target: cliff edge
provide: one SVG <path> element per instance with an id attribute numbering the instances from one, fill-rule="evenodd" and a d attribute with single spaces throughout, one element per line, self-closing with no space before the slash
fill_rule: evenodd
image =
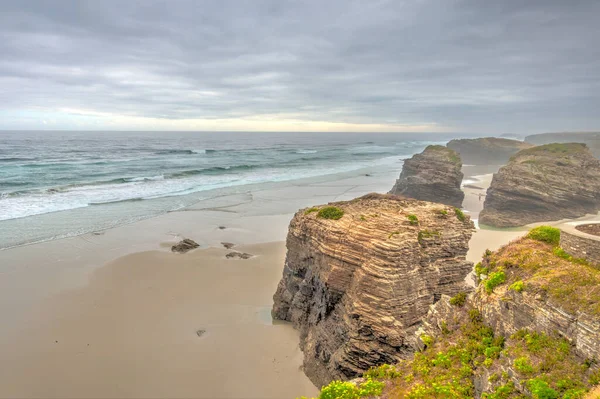
<path id="1" fill-rule="evenodd" d="M 389 195 L 371 194 L 354 200 L 300 210 L 291 221 L 287 238 L 287 254 L 282 278 L 275 294 L 272 314 L 275 319 L 291 321 L 300 332 L 300 346 L 304 353 L 304 372 L 318 387 L 335 379 L 348 379 L 360 375 L 371 367 L 384 363 L 394 363 L 414 353 L 416 342 L 414 333 L 431 306 L 444 295 L 452 295 L 469 290 L 464 281 L 466 276 L 472 269 L 472 264 L 465 260 L 469 240 L 473 232 L 473 225 L 468 217 L 451 207 Z"/>
<path id="2" fill-rule="evenodd" d="M 533 144 L 528 143 L 521 141 L 503 138 L 487 137 L 486 138 L 466 139 L 455 139 L 450 141 L 447 145 L 447 147 L 457 152 L 460 156 L 465 164 L 482 165 L 503 165 L 515 154 L 521 150 L 533 147 Z"/>
<path id="3" fill-rule="evenodd" d="M 436 202 L 457 207 L 461 207 L 465 195 L 460 188 L 463 177 L 461 170 L 462 164 L 460 156 L 454 151 L 443 146 L 435 145 L 430 145 L 421 153 L 417 154 L 405 161 L 399 178 L 389 193 L 426 201 Z"/>
<path id="4" fill-rule="evenodd" d="M 600 210 L 600 161 L 593 156 L 585 144 L 573 143 L 549 144 L 521 151 L 514 156 L 507 165 L 501 168 L 494 176 L 489 189 L 479 219 L 481 223 L 498 227 L 509 227 L 525 225 L 530 223 L 580 217 Z"/>

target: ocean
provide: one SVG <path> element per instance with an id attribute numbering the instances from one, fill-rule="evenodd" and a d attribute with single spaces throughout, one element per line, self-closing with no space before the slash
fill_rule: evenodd
<path id="1" fill-rule="evenodd" d="M 232 192 L 253 189 L 261 185 L 288 182 L 327 175 L 361 173 L 381 167 L 401 167 L 401 160 L 421 151 L 429 144 L 443 144 L 457 135 L 410 133 L 394 134 L 352 133 L 160 132 L 112 132 L 0 131 L 0 249 L 102 230 L 189 206 L 201 200 Z"/>

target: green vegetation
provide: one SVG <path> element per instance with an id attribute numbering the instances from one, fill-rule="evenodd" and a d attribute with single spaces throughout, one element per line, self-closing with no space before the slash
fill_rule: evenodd
<path id="1" fill-rule="evenodd" d="M 308 209 L 304 212 L 305 215 L 315 212 L 319 211 L 319 208 L 317 207 L 312 207 Z"/>
<path id="2" fill-rule="evenodd" d="M 523 281 L 519 280 L 517 281 L 516 281 L 512 284 L 509 286 L 509 290 L 512 290 L 518 292 L 522 292 L 524 289 L 524 285 Z"/>
<path id="3" fill-rule="evenodd" d="M 343 210 L 337 207 L 333 206 L 329 206 L 323 208 L 318 211 L 317 216 L 317 217 L 325 219 L 337 220 L 341 218 L 344 214 Z"/>
<path id="4" fill-rule="evenodd" d="M 461 292 L 456 295 L 450 299 L 450 304 L 454 306 L 461 307 L 465 306 L 467 295 L 465 292 Z"/>
<path id="5" fill-rule="evenodd" d="M 440 237 L 441 235 L 442 234 L 438 231 L 434 231 L 425 229 L 418 232 L 418 239 L 419 243 L 423 244 L 424 240 L 429 238 Z"/>
<path id="6" fill-rule="evenodd" d="M 487 267 L 483 266 L 482 262 L 478 262 L 475 266 L 474 271 L 479 281 L 480 279 L 481 281 L 481 276 L 484 275 L 488 276 L 487 275 L 489 274 L 489 270 Z"/>
<path id="7" fill-rule="evenodd" d="M 497 271 L 499 272 L 494 272 L 490 273 L 488 277 L 485 281 L 484 283 L 485 289 L 488 294 L 491 294 L 495 288 L 506 281 L 506 276 L 504 271 Z"/>
<path id="8" fill-rule="evenodd" d="M 540 226 L 535 228 L 534 228 L 528 233 L 527 237 L 535 240 L 545 242 L 555 246 L 559 245 L 560 239 L 560 229 L 548 226 Z"/>
<path id="9" fill-rule="evenodd" d="M 558 155 L 568 155 L 583 151 L 588 147 L 582 143 L 552 143 L 538 146 L 523 150 L 516 154 L 516 156 L 529 155 L 534 155 L 544 153 L 548 153 Z"/>
<path id="10" fill-rule="evenodd" d="M 572 256 L 565 251 L 560 247 L 555 247 L 553 250 L 554 255 L 571 262 L 584 265 L 589 265 L 588 261 L 582 258 L 576 258 Z"/>
<path id="11" fill-rule="evenodd" d="M 355 399 L 368 398 L 380 395 L 385 384 L 382 382 L 367 378 L 367 380 L 358 385 L 352 383 L 347 381 L 333 381 L 328 385 L 323 387 L 317 399 Z M 299 399 L 306 399 L 308 398 L 302 397 Z"/>
<path id="12" fill-rule="evenodd" d="M 393 233 L 392 231 L 388 237 L 388 239 L 390 239 L 394 236 L 400 234 L 400 232 L 398 231 L 394 231 Z"/>
<path id="13" fill-rule="evenodd" d="M 366 221 L 367 220 L 365 216 L 364 215 L 360 215 L 360 220 L 362 221 Z"/>
<path id="14" fill-rule="evenodd" d="M 461 222 L 465 222 L 466 221 L 466 217 L 463 211 L 459 208 L 454 208 L 454 211 L 456 216 Z"/>
<path id="15" fill-rule="evenodd" d="M 418 225 L 419 223 L 418 217 L 417 216 L 413 214 L 406 215 L 410 225 Z"/>
<path id="16" fill-rule="evenodd" d="M 447 216 L 448 215 L 448 211 L 446 209 L 440 208 L 435 211 L 436 213 L 443 216 Z"/>

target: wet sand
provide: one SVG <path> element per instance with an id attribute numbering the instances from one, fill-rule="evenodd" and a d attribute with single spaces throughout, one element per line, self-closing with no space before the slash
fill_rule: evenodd
<path id="1" fill-rule="evenodd" d="M 393 184 L 400 171 L 387 171 L 366 176 L 324 179 L 280 186 L 203 201 L 187 209 L 94 234 L 0 251 L 0 309 L 3 319 L 0 329 L 0 352 L 4 361 L 0 373 L 0 397 L 101 397 L 290 398 L 315 395 L 318 391 L 301 372 L 302 355 L 298 348 L 298 334 L 288 323 L 271 323 L 272 296 L 282 273 L 287 226 L 294 212 L 299 208 L 331 201 L 351 199 L 369 192 L 386 192 Z M 485 249 L 495 249 L 527 232 L 527 228 L 515 230 L 477 230 L 471 241 L 468 259 L 477 262 Z M 483 203 L 479 198 L 479 188 L 465 188 L 465 210 L 476 220 Z M 486 189 L 491 179 L 490 170 L 465 166 L 465 178 L 477 181 L 470 184 Z M 169 246 L 183 237 L 192 238 L 202 247 L 183 255 L 170 253 Z M 235 249 L 257 255 L 249 260 L 226 259 L 221 242 L 236 243 Z"/>

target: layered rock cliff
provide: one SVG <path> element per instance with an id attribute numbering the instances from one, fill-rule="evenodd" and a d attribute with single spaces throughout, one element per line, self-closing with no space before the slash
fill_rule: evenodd
<path id="1" fill-rule="evenodd" d="M 564 218 L 575 218 L 590 213 L 597 213 L 600 209 L 600 161 L 593 156 L 584 144 L 569 143 L 544 145 L 521 151 L 514 156 L 508 164 L 500 169 L 494 176 L 479 217 L 481 223 L 498 227 L 519 226 L 536 222 L 558 220 Z"/>
<path id="2" fill-rule="evenodd" d="M 555 143 L 560 143 L 577 142 L 586 144 L 594 156 L 600 157 L 600 132 L 563 132 L 559 133 L 545 133 L 532 135 L 525 137 L 525 141 L 537 145 L 541 145 Z"/>
<path id="3" fill-rule="evenodd" d="M 521 150 L 533 147 L 532 144 L 521 141 L 503 138 L 487 137 L 488 138 L 466 139 L 455 139 L 450 141 L 447 145 L 447 147 L 457 152 L 460 156 L 465 164 L 482 165 L 503 165 L 515 154 Z"/>
<path id="4" fill-rule="evenodd" d="M 301 334 L 301 347 L 304 352 L 304 371 L 318 387 L 335 379 L 348 379 L 359 375 L 371 367 L 384 363 L 393 363 L 410 356 L 415 348 L 415 331 L 431 305 L 443 295 L 452 295 L 469 289 L 463 280 L 473 267 L 465 258 L 473 228 L 472 222 L 459 211 L 447 206 L 389 195 L 371 194 L 357 199 L 299 211 L 291 221 L 287 241 L 287 254 L 282 278 L 275 294 L 272 314 L 275 319 L 291 321 Z"/>
<path id="5" fill-rule="evenodd" d="M 474 293 L 443 297 L 433 305 L 416 334 L 421 349 L 413 358 L 369 370 L 362 378 L 353 382 L 369 393 L 368 397 L 397 398 L 476 398 L 497 399 L 584 398 L 587 392 L 600 383 L 600 272 L 584 259 L 574 258 L 559 246 L 560 233 L 557 229 L 542 227 L 531 231 L 528 236 L 507 245 L 494 253 L 486 251 L 481 263 L 477 265 L 478 287 Z"/>
<path id="6" fill-rule="evenodd" d="M 456 152 L 443 146 L 430 145 L 422 152 L 405 161 L 401 174 L 389 194 L 400 195 L 426 201 L 436 202 L 457 207 L 461 207 L 464 195 L 460 188 L 463 177 L 461 170 L 462 164 L 460 157 Z"/>

